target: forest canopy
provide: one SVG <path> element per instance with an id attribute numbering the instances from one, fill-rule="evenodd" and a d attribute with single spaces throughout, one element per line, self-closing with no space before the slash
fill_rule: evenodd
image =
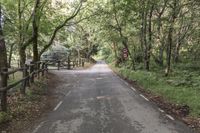
<path id="1" fill-rule="evenodd" d="M 40 61 L 45 56 L 52 55 L 56 55 L 53 47 L 58 46 L 63 50 L 56 50 L 63 52 L 62 57 L 71 56 L 68 58 L 78 58 L 80 57 L 90 59 L 91 57 L 104 60 L 114 69 L 124 77 L 138 83 L 148 90 L 162 96 L 171 101 L 180 104 L 185 104 L 191 108 L 191 115 L 199 117 L 200 111 L 200 100 L 199 96 L 200 92 L 200 22 L 200 0 L 106 0 L 0 0 L 0 69 L 11 67 L 23 67 L 28 59 L 34 62 Z"/>
<path id="2" fill-rule="evenodd" d="M 200 12 L 199 14 L 200 2 L 197 0 L 122 0 L 118 1 L 112 0 L 64 0 L 2 0 L 0 5 L 1 17 L 1 25 L 0 29 L 1 33 L 1 57 L 0 55 L 1 67 L 4 64 L 11 66 L 12 62 L 20 62 L 21 67 L 30 57 L 34 62 L 40 60 L 41 55 L 57 42 L 73 51 L 80 51 L 82 57 L 88 58 L 100 51 L 103 57 L 112 60 L 116 66 L 126 63 L 127 66 L 134 70 L 139 66 L 149 71 L 152 65 L 156 65 L 163 68 L 166 76 L 170 73 L 173 64 L 184 63 L 182 62 L 193 64 L 199 63 L 200 39 L 200 31 L 199 26 Z M 126 49 L 128 53 L 128 58 L 124 58 L 123 49 Z"/>

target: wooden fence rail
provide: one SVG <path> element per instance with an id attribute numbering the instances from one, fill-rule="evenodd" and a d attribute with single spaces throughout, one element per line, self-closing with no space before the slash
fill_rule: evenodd
<path id="1" fill-rule="evenodd" d="M 69 70 L 76 67 L 84 67 L 86 61 L 87 60 L 83 58 L 77 59 L 70 59 L 69 57 L 67 61 L 53 60 L 48 60 L 47 62 L 48 66 L 51 66 L 53 63 L 55 65 L 56 63 L 57 68 L 55 69 L 59 70 L 64 67 L 67 67 L 65 68 Z"/>
<path id="2" fill-rule="evenodd" d="M 20 93 L 23 95 L 27 94 L 26 93 L 26 87 L 30 87 L 30 85 L 34 83 L 35 79 L 36 76 L 39 80 L 39 78 L 45 76 L 45 72 L 48 72 L 48 66 L 53 63 L 56 63 L 57 65 L 57 70 L 60 70 L 61 66 L 67 66 L 67 69 L 71 69 L 71 67 L 75 68 L 76 67 L 84 67 L 85 62 L 86 60 L 82 58 L 80 59 L 74 59 L 72 60 L 68 59 L 67 61 L 63 62 L 59 60 L 53 60 L 34 62 L 36 63 L 31 62 L 30 64 L 25 64 L 23 68 L 19 68 L 14 70 L 8 71 L 8 68 L 3 68 L 0 72 L 1 79 L 0 94 L 0 111 L 2 111 L 6 112 L 7 110 L 7 94 L 10 89 L 15 87 L 20 84 L 21 84 L 20 89 Z M 8 84 L 9 75 L 16 73 L 17 72 L 22 72 L 22 79 L 10 84 Z"/>
<path id="3" fill-rule="evenodd" d="M 29 87 L 30 85 L 30 84 L 34 83 L 34 79 L 36 75 L 38 79 L 39 78 L 41 73 L 41 76 L 43 76 L 45 75 L 45 71 L 47 71 L 48 67 L 46 62 L 35 62 L 37 63 L 32 63 L 28 65 L 27 64 L 22 68 L 17 69 L 10 71 L 9 72 L 7 68 L 3 68 L 1 71 L 1 86 L 0 91 L 1 97 L 0 95 L 1 101 L 1 110 L 5 112 L 7 111 L 7 94 L 10 89 L 20 84 L 21 84 L 20 91 L 21 94 L 24 95 L 26 94 L 26 87 Z M 8 83 L 8 79 L 9 75 L 16 73 L 17 72 L 22 72 L 23 74 L 22 79 L 19 80 L 13 83 L 9 84 Z"/>

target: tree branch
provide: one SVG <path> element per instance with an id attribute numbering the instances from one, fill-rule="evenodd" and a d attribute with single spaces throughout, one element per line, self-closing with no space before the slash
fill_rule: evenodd
<path id="1" fill-rule="evenodd" d="M 50 40 L 47 45 L 44 46 L 42 50 L 41 50 L 39 55 L 41 56 L 52 44 L 59 30 L 63 28 L 67 23 L 67 22 L 76 17 L 81 9 L 82 5 L 82 0 L 80 4 L 77 8 L 76 10 L 75 8 L 75 12 L 74 10 L 73 15 L 69 16 L 71 17 L 66 18 L 64 22 L 59 25 L 55 28 L 51 37 Z"/>

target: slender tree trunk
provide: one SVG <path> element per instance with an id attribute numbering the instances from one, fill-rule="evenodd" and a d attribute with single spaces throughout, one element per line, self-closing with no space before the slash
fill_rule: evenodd
<path id="1" fill-rule="evenodd" d="M 26 54 L 25 50 L 27 50 L 23 47 L 20 47 L 19 49 L 20 63 L 20 67 L 23 67 L 26 61 Z"/>
<path id="2" fill-rule="evenodd" d="M 174 62 L 177 63 L 179 62 L 179 53 L 181 44 L 177 44 L 174 55 Z"/>
<path id="3" fill-rule="evenodd" d="M 116 4 L 115 6 L 116 2 L 114 1 L 113 0 L 114 12 L 115 10 L 114 14 L 114 18 L 117 24 L 117 31 L 118 31 L 120 36 L 122 40 L 122 44 L 127 50 L 130 57 L 132 61 L 132 69 L 135 70 L 135 61 L 134 57 L 130 51 L 130 50 L 128 46 L 128 38 L 127 37 L 123 35 L 122 28 L 122 27 L 119 22 L 117 16 Z"/>
<path id="4" fill-rule="evenodd" d="M 151 56 L 152 42 L 152 33 L 153 35 L 152 30 L 152 17 L 153 13 L 154 5 L 152 5 L 149 15 L 148 26 L 148 31 L 149 37 L 148 44 L 147 57 L 146 66 L 146 70 L 148 70 L 149 72 L 150 68 L 150 60 Z"/>
<path id="5" fill-rule="evenodd" d="M 19 27 L 18 25 L 19 34 L 18 32 L 19 38 L 18 51 L 19 55 L 20 67 L 23 67 L 26 61 L 26 57 L 25 48 L 23 46 L 23 38 L 22 31 L 23 33 L 22 22 L 22 17 L 21 4 L 21 0 L 18 0 L 18 19 Z"/>
<path id="6" fill-rule="evenodd" d="M 113 50 L 115 57 L 116 61 L 118 59 L 117 50 L 116 42 L 113 42 Z"/>
<path id="7" fill-rule="evenodd" d="M 36 0 L 35 3 L 35 5 L 33 13 L 33 20 L 32 24 L 33 28 L 33 61 L 35 62 L 39 61 L 39 60 L 40 56 L 39 58 L 38 47 L 38 29 L 39 23 L 38 25 L 39 21 L 39 8 L 40 0 Z"/>
<path id="8" fill-rule="evenodd" d="M 174 0 L 172 12 L 172 17 L 170 23 L 171 23 L 169 29 L 168 36 L 167 55 L 167 67 L 165 72 L 165 76 L 168 76 L 170 72 L 171 68 L 171 62 L 172 52 L 173 38 L 174 26 L 175 20 L 177 16 L 177 0 Z"/>
<path id="9" fill-rule="evenodd" d="M 168 0 L 164 0 L 164 4 L 162 8 L 156 13 L 158 13 L 157 18 L 157 26 L 158 24 L 157 29 L 157 37 L 159 46 L 158 55 L 158 59 L 156 59 L 156 62 L 161 66 L 165 65 L 164 64 L 164 61 L 163 56 L 164 58 L 163 53 L 164 55 L 165 44 L 164 39 L 165 41 L 165 37 L 166 36 L 162 35 L 161 31 L 162 23 L 162 15 L 164 14 L 167 4 Z"/>
<path id="10" fill-rule="evenodd" d="M 165 76 L 168 76 L 171 68 L 171 58 L 172 48 L 173 38 L 172 40 L 173 32 L 173 26 L 170 26 L 169 32 L 168 35 L 168 39 L 167 54 L 167 67 L 165 72 Z"/>
<path id="11" fill-rule="evenodd" d="M 5 41 L 3 33 L 3 29 L 2 25 L 3 21 L 2 23 L 3 18 L 2 15 L 3 17 L 2 9 L 2 5 L 1 5 L 2 3 L 0 2 L 0 73 L 2 69 L 2 68 L 7 68 L 7 53 L 6 48 Z M 3 91 L 5 92 L 0 92 L 1 106 L 2 110 L 6 110 L 6 106 L 5 104 L 7 101 L 6 94 L 7 96 L 7 91 Z M 7 80 L 3 81 L 5 82 L 0 82 L 0 89 L 3 85 L 5 88 L 6 83 L 7 85 Z M 5 78 L 7 79 L 8 77 L 6 76 Z M 8 69 L 4 69 L 6 70 Z"/>
<path id="12" fill-rule="evenodd" d="M 9 53 L 8 64 L 9 69 L 11 67 L 11 63 L 13 51 L 14 44 L 15 43 L 11 44 Z"/>
<path id="13" fill-rule="evenodd" d="M 20 19 L 22 19 L 21 4 L 21 0 L 18 0 L 18 22 L 19 24 L 18 28 L 19 34 L 18 32 L 19 37 L 19 41 L 18 48 L 19 57 L 20 67 L 23 67 L 23 63 L 24 65 L 26 60 L 25 50 L 23 53 L 22 46 L 23 45 L 22 38 L 22 20 Z"/>
<path id="14" fill-rule="evenodd" d="M 2 12 L 2 6 L 0 1 L 0 72 L 2 68 L 7 68 L 7 53 L 6 48 L 5 41 L 3 33 L 3 29 L 2 24 L 3 23 L 2 20 L 3 20 L 2 15 L 3 17 Z"/>
<path id="15" fill-rule="evenodd" d="M 182 18 L 181 27 L 178 33 L 177 38 L 176 47 L 175 47 L 173 59 L 175 63 L 177 63 L 181 60 L 179 60 L 180 52 L 181 47 L 183 42 L 186 37 L 191 35 L 191 33 L 188 34 L 189 30 L 190 31 L 192 27 L 193 18 L 193 14 L 191 17 L 191 19 L 190 23 L 187 24 L 189 25 L 184 25 L 184 18 L 183 20 Z M 183 18 L 183 14 L 181 15 L 182 17 Z"/>
<path id="16" fill-rule="evenodd" d="M 162 44 L 159 49 L 159 58 L 158 58 L 160 66 L 163 66 L 164 64 L 163 58 L 164 50 L 164 46 Z"/>
<path id="17" fill-rule="evenodd" d="M 39 58 L 38 49 L 38 39 L 37 38 L 39 37 L 34 37 L 33 42 L 33 62 L 36 62 L 40 60 Z M 37 35 L 36 34 L 36 36 L 37 36 Z"/>
<path id="18" fill-rule="evenodd" d="M 147 12 L 145 8 L 144 9 L 144 15 L 142 19 L 143 19 L 143 35 L 144 49 L 144 65 L 146 70 L 149 70 L 148 57 L 148 51 L 147 36 Z"/>
<path id="19" fill-rule="evenodd" d="M 178 63 L 179 61 L 179 53 L 181 45 L 181 33 L 180 32 L 182 31 L 179 31 L 178 36 L 177 43 L 176 41 L 176 46 L 174 50 L 174 56 L 173 57 L 174 63 Z"/>

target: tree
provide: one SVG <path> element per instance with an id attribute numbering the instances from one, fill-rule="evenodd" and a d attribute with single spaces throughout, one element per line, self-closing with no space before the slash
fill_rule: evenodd
<path id="1" fill-rule="evenodd" d="M 0 1 L 0 70 L 2 70 L 2 68 L 7 68 L 7 53 L 6 49 L 5 40 L 3 32 L 3 19 L 4 21 L 3 14 L 2 4 Z"/>
<path id="2" fill-rule="evenodd" d="M 59 25 L 54 28 L 56 29 L 54 29 L 49 41 L 48 44 L 43 47 L 39 54 L 39 57 L 51 46 L 57 34 L 62 28 L 66 26 L 67 23 L 75 17 L 77 16 L 77 15 L 80 11 L 83 3 L 82 2 L 84 1 L 81 1 L 80 4 L 79 3 L 76 9 L 75 9 L 71 16 L 65 18 L 65 20 L 59 24 Z"/>

